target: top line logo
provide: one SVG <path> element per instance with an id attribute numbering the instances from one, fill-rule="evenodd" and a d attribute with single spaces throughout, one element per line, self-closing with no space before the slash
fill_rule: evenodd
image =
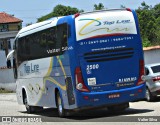
<path id="1" fill-rule="evenodd" d="M 89 21 L 83 26 L 82 27 L 79 32 L 79 35 L 82 36 L 95 32 L 99 30 L 104 30 L 106 32 L 110 33 L 116 31 L 114 32 L 118 31 L 116 32 L 123 31 L 129 31 L 129 29 L 127 27 L 123 28 L 119 28 L 119 27 L 111 29 L 112 28 L 106 27 L 105 27 L 106 25 L 110 26 L 108 25 L 119 24 L 127 24 L 132 22 L 129 20 L 124 20 L 108 21 L 100 21 L 103 19 L 99 18 L 96 18 L 98 19 L 80 19 L 77 21 Z M 88 30 L 86 29 L 90 27 L 96 27 L 94 28 L 90 28 L 90 30 Z"/>

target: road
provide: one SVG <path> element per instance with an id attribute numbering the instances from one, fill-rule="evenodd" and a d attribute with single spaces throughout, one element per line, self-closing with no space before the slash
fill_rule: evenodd
<path id="1" fill-rule="evenodd" d="M 68 124 L 80 124 L 81 122 L 81 125 L 86 123 L 88 125 L 92 123 L 98 125 L 95 123 L 99 122 L 99 124 L 104 124 L 104 123 L 118 125 L 123 122 L 123 124 L 128 124 L 128 122 L 131 124 L 136 124 L 132 122 L 134 121 L 138 124 L 143 124 L 145 120 L 145 124 L 151 124 L 149 123 L 158 124 L 158 122 L 154 122 L 152 121 L 156 120 L 160 122 L 160 98 L 153 102 L 148 102 L 144 101 L 134 102 L 130 103 L 130 108 L 123 112 L 116 113 L 112 113 L 110 112 L 106 109 L 90 110 L 86 111 L 82 111 L 78 113 L 72 113 L 72 115 L 66 118 L 58 118 L 56 109 L 50 108 L 46 108 L 34 114 L 27 114 L 24 106 L 22 105 L 18 105 L 17 100 L 16 102 L 16 97 L 15 93 L 10 93 L 12 94 L 0 94 L 0 116 L 12 116 L 22 117 L 20 116 L 27 117 L 33 116 L 35 117 L 37 116 L 42 118 L 42 119 L 46 121 L 38 124 L 52 124 L 54 123 L 60 125 L 65 123 Z M 24 124 L 31 125 L 35 125 L 38 123 L 26 123 Z M 4 122 L 0 122 L 0 125 L 5 123 Z M 148 118 L 151 122 L 147 122 Z M 18 122 L 16 125 L 19 124 L 23 124 Z M 16 123 L 12 123 L 10 124 L 14 124 Z M 154 116 L 159 116 L 157 117 Z"/>

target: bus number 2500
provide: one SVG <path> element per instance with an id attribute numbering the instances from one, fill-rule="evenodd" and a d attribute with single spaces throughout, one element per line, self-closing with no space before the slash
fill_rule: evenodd
<path id="1" fill-rule="evenodd" d="M 87 70 L 98 69 L 99 68 L 99 64 L 95 64 L 91 65 L 87 65 Z"/>

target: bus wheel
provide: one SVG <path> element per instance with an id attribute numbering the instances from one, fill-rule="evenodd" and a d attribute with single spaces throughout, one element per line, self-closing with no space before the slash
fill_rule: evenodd
<path id="1" fill-rule="evenodd" d="M 62 100 L 60 96 L 60 93 L 58 91 L 57 95 L 56 99 L 57 97 L 57 105 L 58 113 L 59 117 L 65 117 L 65 109 L 63 107 Z"/>
<path id="2" fill-rule="evenodd" d="M 149 101 L 153 101 L 155 98 L 151 93 L 148 88 L 147 86 L 146 91 L 146 99 L 149 103 Z"/>
<path id="3" fill-rule="evenodd" d="M 28 101 L 26 93 L 24 95 L 24 104 L 26 108 L 28 114 L 29 113 L 34 113 L 35 111 L 35 110 L 34 106 L 30 106 L 28 105 Z"/>

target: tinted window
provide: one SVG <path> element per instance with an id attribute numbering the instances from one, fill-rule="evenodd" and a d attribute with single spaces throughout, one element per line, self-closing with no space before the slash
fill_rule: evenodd
<path id="1" fill-rule="evenodd" d="M 160 65 L 155 66 L 151 67 L 151 68 L 153 72 L 154 73 L 156 73 L 160 72 Z"/>
<path id="2" fill-rule="evenodd" d="M 63 48 L 67 46 L 67 25 L 66 23 L 50 28 L 46 29 L 42 31 L 37 32 L 27 36 L 19 38 L 18 43 L 18 57 L 19 57 L 21 61 L 35 59 L 47 57 L 52 56 L 61 55 L 63 51 L 62 50 Z"/>

